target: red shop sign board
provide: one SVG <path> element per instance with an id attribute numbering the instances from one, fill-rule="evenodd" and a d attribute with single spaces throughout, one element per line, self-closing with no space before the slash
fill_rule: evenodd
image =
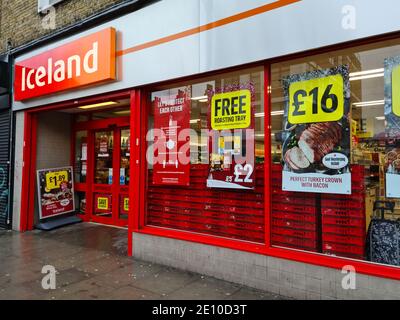
<path id="1" fill-rule="evenodd" d="M 25 60 L 16 62 L 15 67 L 15 77 L 14 86 L 15 100 L 20 101 L 53 93 L 116 79 L 115 65 L 116 57 L 116 32 L 114 28 L 107 28 L 52 49 Z"/>
<path id="2" fill-rule="evenodd" d="M 155 96 L 152 103 L 154 114 L 154 149 L 153 182 L 154 185 L 173 185 L 188 186 L 190 182 L 190 136 L 189 132 L 190 126 L 190 87 L 180 87 L 175 94 Z"/>

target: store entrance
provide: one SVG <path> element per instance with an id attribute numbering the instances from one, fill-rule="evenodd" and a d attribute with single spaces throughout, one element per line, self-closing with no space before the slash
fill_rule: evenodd
<path id="1" fill-rule="evenodd" d="M 84 221 L 90 221 L 105 224 L 124 227 L 128 226 L 129 200 L 130 162 L 130 130 L 129 117 L 119 117 L 117 118 L 95 119 L 75 123 L 74 133 L 75 137 L 74 158 L 75 185 L 76 201 L 78 209 L 78 213 Z"/>

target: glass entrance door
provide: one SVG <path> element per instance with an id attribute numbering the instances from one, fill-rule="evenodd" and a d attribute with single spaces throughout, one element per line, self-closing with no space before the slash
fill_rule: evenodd
<path id="1" fill-rule="evenodd" d="M 130 129 L 125 127 L 112 127 L 114 128 L 101 129 L 92 131 L 93 150 L 93 163 L 92 188 L 91 196 L 92 200 L 91 221 L 120 226 L 127 226 L 128 222 L 129 205 L 130 157 Z"/>

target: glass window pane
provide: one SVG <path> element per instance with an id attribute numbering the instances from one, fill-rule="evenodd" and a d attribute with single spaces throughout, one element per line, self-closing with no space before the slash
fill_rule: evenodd
<path id="1" fill-rule="evenodd" d="M 147 158 L 148 162 L 147 224 L 261 243 L 264 242 L 264 196 L 263 192 L 264 162 L 264 78 L 263 67 L 256 68 L 213 76 L 196 81 L 161 88 L 151 93 L 148 124 L 149 130 L 147 137 L 148 145 Z M 211 124 L 211 104 L 219 98 L 225 99 L 224 110 L 215 111 L 219 115 L 214 115 L 214 125 Z M 188 156 L 189 170 L 184 165 Z M 230 100 L 228 108 L 226 99 Z M 163 174 L 168 177 L 163 180 Z"/>
<path id="2" fill-rule="evenodd" d="M 120 152 L 121 159 L 120 160 L 120 185 L 129 185 L 130 178 L 129 174 L 130 160 L 130 129 L 122 129 L 121 131 Z"/>
<path id="3" fill-rule="evenodd" d="M 271 153 L 272 183 L 271 241 L 273 245 L 393 265 L 400 265 L 398 238 L 400 234 L 388 226 L 394 225 L 400 216 L 400 200 L 385 197 L 385 169 L 387 157 L 386 147 L 388 142 L 385 131 L 385 113 L 384 108 L 385 98 L 384 63 L 385 59 L 399 55 L 400 41 L 394 40 L 327 53 L 275 64 L 271 68 L 271 128 L 272 140 Z M 322 161 L 327 154 L 336 150 L 329 142 L 329 138 L 318 145 L 312 145 L 312 141 L 318 141 L 314 124 L 301 124 L 294 127 L 291 135 L 287 134 L 288 129 L 284 115 L 285 103 L 289 101 L 284 89 L 284 79 L 311 72 L 315 73 L 341 66 L 348 66 L 350 89 L 349 95 L 351 110 L 349 115 L 351 131 L 348 135 L 351 146 L 350 161 L 352 193 L 348 195 L 327 192 L 315 193 L 282 190 L 282 176 L 283 164 L 290 172 L 300 175 L 306 172 L 316 172 L 316 168 L 325 173 Z M 374 206 L 378 207 L 382 204 L 394 204 L 394 212 L 385 209 L 383 215 L 380 210 L 374 210 Z M 324 136 L 333 122 L 322 122 L 326 131 L 322 130 L 318 133 Z M 305 130 L 310 138 L 305 140 Z M 347 137 L 343 136 L 337 146 Z M 287 142 L 287 137 L 291 137 L 291 141 Z"/>
<path id="4" fill-rule="evenodd" d="M 75 169 L 74 167 L 75 178 L 74 176 L 75 183 L 85 183 L 87 174 L 87 147 L 88 147 L 87 140 L 87 131 L 77 131 L 75 137 Z"/>
<path id="5" fill-rule="evenodd" d="M 106 131 L 100 131 L 95 133 L 95 167 L 94 182 L 97 184 L 112 184 L 113 180 L 113 130 L 108 130 Z"/>

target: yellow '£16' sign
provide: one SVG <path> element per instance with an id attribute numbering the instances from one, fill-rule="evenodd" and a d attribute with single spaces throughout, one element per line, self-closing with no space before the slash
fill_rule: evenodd
<path id="1" fill-rule="evenodd" d="M 342 75 L 334 75 L 291 83 L 289 87 L 289 97 L 288 120 L 290 124 L 298 124 L 322 122 L 338 121 L 344 116 L 344 81 Z"/>
<path id="2" fill-rule="evenodd" d="M 392 111 L 396 116 L 400 117 L 400 69 L 400 65 L 399 65 L 394 68 L 393 67 L 392 76 Z"/>

